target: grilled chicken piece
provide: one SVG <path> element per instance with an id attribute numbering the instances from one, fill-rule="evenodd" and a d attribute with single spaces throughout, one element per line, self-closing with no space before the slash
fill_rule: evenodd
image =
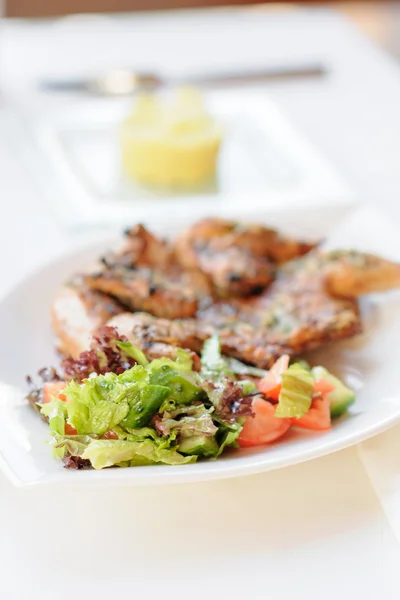
<path id="1" fill-rule="evenodd" d="M 130 342 L 141 349 L 149 360 L 162 357 L 167 357 L 173 360 L 177 358 L 177 347 L 185 347 L 184 340 L 179 341 L 175 340 L 169 334 L 174 325 L 173 321 L 162 319 L 157 319 L 146 313 L 123 313 L 110 319 L 106 325 L 116 328 L 120 335 L 126 336 Z M 185 348 L 190 354 L 192 358 L 194 370 L 199 370 L 201 365 L 199 355 L 190 348 Z M 198 347 L 196 343 L 190 340 L 192 346 Z M 156 338 L 161 337 L 160 341 Z"/>
<path id="2" fill-rule="evenodd" d="M 253 256 L 245 249 L 235 246 L 219 247 L 217 238 L 206 241 L 197 238 L 192 239 L 185 234 L 176 241 L 175 248 L 176 255 L 182 266 L 187 272 L 202 279 L 201 282 L 203 289 L 218 297 L 242 296 L 260 291 L 272 282 L 274 274 L 274 266 L 270 260 Z"/>
<path id="3" fill-rule="evenodd" d="M 158 238 L 148 231 L 143 225 L 139 224 L 125 231 L 125 237 L 122 245 L 116 252 L 107 254 L 103 259 L 103 263 L 112 268 L 116 266 L 157 268 L 165 272 L 176 266 L 176 262 L 173 250 L 170 244 L 164 240 Z"/>
<path id="4" fill-rule="evenodd" d="M 201 248 L 197 247 L 198 270 L 204 275 L 209 284 L 209 289 L 219 297 L 245 296 L 260 292 L 273 281 L 275 266 L 267 259 L 251 256 L 247 251 L 235 246 L 224 249 L 215 248 L 215 243 Z"/>
<path id="5" fill-rule="evenodd" d="M 262 367 L 270 367 L 283 352 L 291 352 L 290 348 L 283 347 L 278 344 L 269 344 L 266 331 L 257 331 L 248 324 L 239 322 L 218 327 L 196 319 L 184 319 L 172 321 L 167 319 L 160 319 L 145 313 L 125 313 L 112 318 L 107 325 L 117 328 L 119 333 L 126 336 L 132 343 L 137 345 L 151 358 L 156 351 L 155 356 L 166 355 L 166 346 L 171 348 L 182 347 L 192 350 L 197 353 L 201 351 L 204 341 L 217 331 L 220 337 L 222 352 L 226 355 L 235 357 L 246 362 L 258 365 Z M 146 342 L 142 345 L 143 338 Z M 176 355 L 172 353 L 171 357 Z"/>
<path id="6" fill-rule="evenodd" d="M 147 311 L 159 317 L 176 318 L 193 317 L 197 311 L 198 301 L 195 287 L 187 277 L 182 275 L 181 270 L 175 260 L 173 250 L 166 242 L 155 237 L 141 225 L 137 225 L 126 232 L 126 239 L 121 249 L 113 254 L 109 254 L 102 259 L 102 268 L 96 272 L 84 275 L 84 281 L 90 289 L 102 292 L 116 298 L 127 308 L 134 311 L 139 310 Z"/>
<path id="7" fill-rule="evenodd" d="M 100 292 L 90 290 L 82 286 L 74 287 L 63 286 L 54 300 L 51 310 L 52 327 L 57 337 L 57 347 L 62 354 L 69 355 L 76 357 L 83 351 L 88 349 L 93 334 L 113 316 L 121 313 L 123 309 L 119 303 Z"/>
<path id="8" fill-rule="evenodd" d="M 120 266 L 112 269 L 105 269 L 100 272 L 84 276 L 84 281 L 90 289 L 103 292 L 116 298 L 126 307 L 134 311 L 145 311 L 160 317 L 165 317 L 170 319 L 191 317 L 195 315 L 198 307 L 198 300 L 196 294 L 183 278 L 174 278 L 164 275 L 157 271 L 146 268 L 129 268 Z"/>
<path id="9" fill-rule="evenodd" d="M 203 320 L 226 329 L 230 321 L 234 325 L 235 321 L 248 323 L 257 331 L 267 331 L 267 340 L 269 344 L 280 344 L 291 349 L 291 354 L 298 354 L 328 342 L 353 336 L 362 330 L 357 297 L 363 294 L 400 287 L 400 266 L 368 254 L 352 252 L 314 252 L 284 266 L 278 272 L 275 282 L 260 296 L 247 299 L 237 299 L 228 305 L 221 302 L 213 305 L 200 315 Z"/>
<path id="10" fill-rule="evenodd" d="M 237 299 L 229 303 L 221 301 L 200 312 L 197 319 L 183 319 L 172 322 L 165 319 L 157 319 L 149 315 L 118 316 L 111 321 L 117 324 L 120 319 L 125 318 L 123 332 L 126 336 L 135 327 L 146 327 L 148 341 L 170 343 L 187 347 L 199 352 L 205 339 L 215 332 L 219 333 L 223 353 L 267 369 L 281 353 L 297 355 L 331 341 L 347 338 L 359 333 L 362 329 L 357 298 L 332 297 L 328 287 L 334 283 L 336 292 L 346 290 L 347 296 L 400 287 L 399 266 L 369 255 L 341 252 L 330 253 L 314 252 L 279 269 L 276 281 L 261 295 L 248 299 Z"/>
<path id="11" fill-rule="evenodd" d="M 196 224 L 178 239 L 174 248 L 175 256 L 168 244 L 156 238 L 140 225 L 131 229 L 122 251 L 104 258 L 102 271 L 84 275 L 83 280 L 86 286 L 63 288 L 53 306 L 53 326 L 58 336 L 61 350 L 75 356 L 87 347 L 91 335 L 107 321 L 143 349 L 150 358 L 176 355 L 176 345 L 199 352 L 205 339 L 218 332 L 224 353 L 261 367 L 269 367 L 283 352 L 295 355 L 330 341 L 349 337 L 362 331 L 357 297 L 361 294 L 400 287 L 400 266 L 372 255 L 346 251 L 331 252 L 311 251 L 312 245 L 281 237 L 278 233 L 258 225 L 243 225 L 219 219 L 206 219 Z M 199 289 L 203 294 L 211 293 L 223 299 L 199 307 Z M 121 304 L 133 311 L 145 311 L 152 314 L 122 314 Z"/>
<path id="12" fill-rule="evenodd" d="M 282 237 L 275 231 L 259 225 L 250 225 L 214 218 L 209 218 L 196 223 L 175 241 L 175 252 L 178 260 L 184 269 L 191 271 L 200 271 L 208 281 L 215 294 L 220 297 L 245 296 L 258 292 L 269 285 L 274 278 L 275 263 L 281 263 L 306 253 L 312 249 L 314 245 Z"/>
<path id="13" fill-rule="evenodd" d="M 119 333 L 126 336 L 131 341 L 135 338 L 131 337 L 144 330 L 148 339 L 153 342 L 164 342 L 172 345 L 190 349 L 199 352 L 202 347 L 203 340 L 212 335 L 213 328 L 209 326 L 209 332 L 202 334 L 197 319 L 193 319 L 171 320 L 162 318 L 158 318 L 146 313 L 124 313 L 110 319 L 106 324 L 117 328 Z"/>
<path id="14" fill-rule="evenodd" d="M 214 218 L 208 218 L 197 223 L 187 230 L 185 235 L 193 241 L 198 240 L 215 243 L 217 248 L 224 249 L 233 246 L 237 246 L 254 256 L 261 258 L 269 258 L 275 263 L 281 264 L 305 254 L 315 247 L 314 243 L 304 242 L 283 236 L 273 229 L 254 223 L 246 223 Z"/>
<path id="15" fill-rule="evenodd" d="M 325 285 L 329 293 L 335 296 L 349 298 L 357 297 L 366 294 L 384 291 L 400 287 L 400 265 L 396 263 L 386 260 L 371 254 L 356 252 L 341 251 L 327 254 L 329 257 L 327 266 L 325 268 Z"/>

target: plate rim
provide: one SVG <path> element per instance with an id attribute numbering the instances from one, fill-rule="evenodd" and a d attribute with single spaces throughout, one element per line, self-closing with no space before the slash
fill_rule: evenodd
<path id="1" fill-rule="evenodd" d="M 206 471 L 192 468 L 210 464 L 210 461 L 199 462 L 193 465 L 183 465 L 179 467 L 173 467 L 178 471 L 171 476 L 168 466 L 158 465 L 126 469 L 114 469 L 71 471 L 63 468 L 61 464 L 59 472 L 27 481 L 24 480 L 17 475 L 0 451 L 0 468 L 9 481 L 19 488 L 32 488 L 38 486 L 63 485 L 74 486 L 98 486 L 111 485 L 115 487 L 137 487 L 167 485 L 176 485 L 230 479 L 255 475 L 294 466 L 338 452 L 357 445 L 382 433 L 400 423 L 400 408 L 397 414 L 391 415 L 384 420 L 357 435 L 348 435 L 344 443 L 342 438 L 326 444 L 318 451 L 312 448 L 300 454 L 298 458 L 281 458 L 270 464 L 265 464 L 262 460 L 252 465 L 237 465 L 230 469 Z M 157 477 L 150 476 L 147 469 L 159 469 Z M 140 471 L 146 469 L 146 475 L 140 477 Z M 165 476 L 159 476 L 165 469 Z M 68 472 L 73 476 L 68 478 Z M 236 461 L 233 459 L 234 466 Z"/>

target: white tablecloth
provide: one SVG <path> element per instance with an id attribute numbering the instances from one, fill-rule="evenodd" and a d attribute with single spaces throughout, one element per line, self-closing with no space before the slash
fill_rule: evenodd
<path id="1" fill-rule="evenodd" d="M 366 471 L 355 448 L 298 466 L 254 477 L 202 484 L 144 489 L 79 490 L 73 493 L 66 489 L 17 490 L 0 473 L 0 590 L 4 600 L 88 598 L 104 599 L 124 595 L 152 598 L 237 598 L 286 600 L 292 597 L 324 600 L 353 597 L 399 599 L 400 582 L 397 576 L 400 548 L 377 494 L 385 484 L 372 486 L 368 476 L 379 471 L 379 461 Z M 330 79 L 271 85 L 267 89 L 304 133 L 348 176 L 366 202 L 376 203 L 400 220 L 400 168 L 400 79 L 398 67 L 340 18 L 323 10 L 275 13 L 223 10 L 200 13 L 170 13 L 158 16 L 98 18 L 60 22 L 3 22 L 0 32 L 0 131 L 7 131 L 8 104 L 44 102 L 33 89 L 39 75 L 83 73 L 88 69 L 127 64 L 179 71 L 194 68 L 290 59 L 321 58 L 333 68 Z M 78 241 L 55 225 L 34 183 L 18 161 L 18 148 L 4 135 L 0 135 L 0 221 L 1 293 L 42 261 Z M 375 442 L 380 448 L 382 437 Z"/>

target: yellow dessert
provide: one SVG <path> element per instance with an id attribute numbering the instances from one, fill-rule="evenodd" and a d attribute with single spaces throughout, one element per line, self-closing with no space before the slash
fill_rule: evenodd
<path id="1" fill-rule="evenodd" d="M 122 167 L 125 174 L 134 181 L 144 185 L 168 188 L 193 188 L 198 187 L 213 179 L 216 169 L 216 164 L 221 141 L 221 129 L 205 109 L 201 95 L 195 89 L 182 89 L 162 98 L 150 94 L 139 97 L 133 111 L 124 121 L 121 128 Z"/>

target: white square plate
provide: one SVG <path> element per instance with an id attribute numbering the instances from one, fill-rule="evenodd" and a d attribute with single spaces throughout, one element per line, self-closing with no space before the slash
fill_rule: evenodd
<path id="1" fill-rule="evenodd" d="M 204 93 L 207 107 L 223 126 L 225 134 L 218 165 L 216 185 L 199 193 L 175 195 L 163 194 L 137 187 L 121 177 L 118 137 L 118 125 L 130 109 L 132 101 L 124 99 L 101 99 L 77 101 L 60 108 L 47 108 L 46 114 L 30 114 L 23 126 L 25 138 L 30 134 L 31 145 L 25 143 L 23 150 L 25 163 L 31 170 L 61 223 L 73 226 L 86 225 L 123 225 L 130 221 L 140 221 L 190 213 L 194 217 L 201 214 L 242 214 L 244 202 L 247 210 L 252 212 L 285 206 L 298 207 L 303 204 L 321 206 L 348 202 L 353 196 L 351 189 L 335 169 L 290 123 L 282 112 L 264 92 L 241 90 L 217 90 Z"/>
<path id="2" fill-rule="evenodd" d="M 400 334 L 400 293 L 394 292 L 368 298 L 362 304 L 366 332 L 359 337 L 334 344 L 313 354 L 312 359 L 340 374 L 357 392 L 357 401 L 347 416 L 335 422 L 331 431 L 318 434 L 292 432 L 278 444 L 252 449 L 235 451 L 217 460 L 178 467 L 156 466 L 125 469 L 108 469 L 101 471 L 69 471 L 51 457 L 50 448 L 45 444 L 48 428 L 23 400 L 25 374 L 34 374 L 40 367 L 57 363 L 49 320 L 49 307 L 57 288 L 67 276 L 100 253 L 106 247 L 102 245 L 74 253 L 45 267 L 21 283 L 0 305 L 0 324 L 3 350 L 0 367 L 0 465 L 13 482 L 19 485 L 50 484 L 63 484 L 146 485 L 223 478 L 271 470 L 300 462 L 332 452 L 363 440 L 384 430 L 400 420 L 400 399 L 396 350 Z M 397 230 L 377 212 L 367 209 L 361 209 L 348 218 L 332 232 L 328 239 L 328 246 L 335 248 L 355 248 L 374 251 L 385 256 L 400 260 Z M 293 230 L 302 231 L 296 212 L 283 211 L 279 219 Z M 314 213 L 314 232 L 326 233 L 329 217 L 321 208 L 317 219 Z M 269 223 L 271 218 L 266 214 L 260 214 L 258 220 Z M 276 224 L 279 220 L 276 213 L 273 219 Z"/>

